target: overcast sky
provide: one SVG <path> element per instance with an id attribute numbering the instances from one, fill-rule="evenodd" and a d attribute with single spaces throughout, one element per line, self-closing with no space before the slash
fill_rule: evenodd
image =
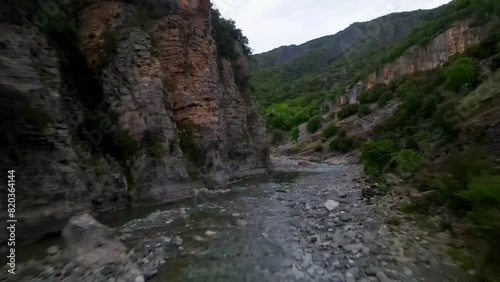
<path id="1" fill-rule="evenodd" d="M 243 30 L 243 34 L 249 38 L 251 48 L 254 49 L 254 53 L 261 53 L 285 45 L 300 44 L 316 38 L 337 33 L 355 22 L 362 22 L 371 20 L 387 14 L 395 12 L 435 8 L 451 1 L 449 0 L 212 0 L 223 16 L 234 20 L 239 28 Z"/>

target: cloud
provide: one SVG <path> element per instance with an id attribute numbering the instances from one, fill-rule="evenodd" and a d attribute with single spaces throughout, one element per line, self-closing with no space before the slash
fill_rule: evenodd
<path id="1" fill-rule="evenodd" d="M 249 39 L 250 45 L 256 53 L 267 51 L 283 45 L 300 44 L 316 38 L 337 33 L 355 22 L 368 21 L 390 13 L 434 8 L 450 2 L 450 0 L 353 0 L 347 1 L 331 0 L 213 0 L 214 5 L 219 9 L 224 17 L 233 19 L 237 25 Z"/>

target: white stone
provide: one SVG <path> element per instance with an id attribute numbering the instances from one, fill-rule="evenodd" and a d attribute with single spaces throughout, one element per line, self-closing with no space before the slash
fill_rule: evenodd
<path id="1" fill-rule="evenodd" d="M 54 255 L 59 252 L 59 247 L 56 245 L 50 247 L 46 250 L 47 254 L 52 255 Z"/>
<path id="2" fill-rule="evenodd" d="M 333 200 L 329 200 L 327 201 L 326 201 L 324 205 L 329 211 L 333 211 L 335 210 L 339 207 L 340 203 Z"/>
<path id="3" fill-rule="evenodd" d="M 213 231 L 206 231 L 205 234 L 205 236 L 213 237 L 216 236 L 217 233 Z"/>

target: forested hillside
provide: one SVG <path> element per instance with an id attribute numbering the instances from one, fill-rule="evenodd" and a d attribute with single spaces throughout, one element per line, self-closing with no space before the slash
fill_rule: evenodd
<path id="1" fill-rule="evenodd" d="M 379 69 L 385 64 L 396 59 L 412 46 L 423 46 L 439 34 L 460 20 L 472 19 L 475 25 L 479 25 L 488 19 L 487 14 L 494 10 L 495 1 L 456 1 L 434 10 L 397 14 L 384 17 L 365 23 L 357 23 L 336 35 L 322 38 L 297 47 L 282 47 L 267 53 L 255 55 L 251 81 L 254 90 L 267 115 L 270 128 L 288 131 L 319 114 L 320 105 L 325 101 L 334 101 L 340 95 L 344 94 L 347 87 L 367 78 L 369 74 Z M 351 35 L 348 42 L 343 41 L 346 31 L 359 35 L 358 37 Z M 327 44 L 328 40 L 335 40 Z M 333 52 L 336 47 L 338 53 Z M 260 62 L 270 62 L 265 64 Z"/>
<path id="2" fill-rule="evenodd" d="M 307 57 L 301 57 L 282 67 L 255 72 L 252 82 L 266 111 L 269 127 L 274 133 L 279 130 L 290 131 L 291 144 L 287 144 L 283 154 L 311 155 L 320 160 L 348 152 L 359 153 L 366 175 L 377 184 L 369 193 L 392 194 L 405 185 L 413 187 L 408 196 L 398 207 L 401 213 L 409 214 L 431 234 L 450 234 L 449 255 L 462 267 L 481 281 L 499 281 L 500 215 L 500 42 L 500 0 L 456 0 L 438 10 L 427 22 L 416 28 L 404 39 L 385 46 L 374 44 L 376 38 L 368 45 L 358 44 L 348 49 L 341 58 L 332 63 L 324 62 L 328 70 L 318 68 L 318 75 L 303 75 L 300 79 L 287 81 L 281 76 L 287 66 Z M 320 107 L 325 101 L 335 105 L 328 107 Z"/>

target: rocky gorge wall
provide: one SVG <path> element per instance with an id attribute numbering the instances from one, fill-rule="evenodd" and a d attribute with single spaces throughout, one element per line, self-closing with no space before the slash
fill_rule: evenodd
<path id="1" fill-rule="evenodd" d="M 472 46 L 479 43 L 487 34 L 487 29 L 482 26 L 472 26 L 470 21 L 464 21 L 456 24 L 436 37 L 424 47 L 415 46 L 411 48 L 395 61 L 386 65 L 379 71 L 371 74 L 368 78 L 366 87 L 370 88 L 379 83 L 383 83 L 387 84 L 396 78 L 406 75 L 421 71 L 429 70 L 442 65 L 452 56 L 458 53 L 462 53 L 467 49 Z"/>
<path id="2" fill-rule="evenodd" d="M 233 43 L 239 56 L 235 63 L 220 56 L 213 36 L 210 0 L 184 1 L 78 1 L 63 9 L 73 11 L 72 26 L 55 30 L 73 30 L 78 40 L 60 38 L 47 32 L 47 28 L 30 22 L 2 21 L 0 25 L 0 104 L 2 137 L 0 151 L 2 168 L 16 170 L 17 219 L 20 223 L 18 241 L 30 241 L 60 230 L 72 215 L 87 212 L 103 212 L 132 205 L 145 205 L 165 203 L 194 196 L 195 187 L 219 188 L 239 178 L 268 172 L 269 158 L 265 128 L 248 85 L 248 63 L 238 43 Z M 6 194 L 3 190 L 0 195 L 2 216 L 6 215 Z M 49 20 L 60 16 L 49 14 Z"/>
<path id="3" fill-rule="evenodd" d="M 401 56 L 393 62 L 385 65 L 382 69 L 369 75 L 365 83 L 359 82 L 346 89 L 346 94 L 337 97 L 336 104 L 328 109 L 333 112 L 338 110 L 347 105 L 358 103 L 360 94 L 366 89 L 370 89 L 375 85 L 381 83 L 388 84 L 395 79 L 421 71 L 431 70 L 446 63 L 450 57 L 458 53 L 462 53 L 472 46 L 477 44 L 488 35 L 489 26 L 471 26 L 471 21 L 463 21 L 456 24 L 437 36 L 429 43 L 425 47 L 414 46 L 409 49 Z"/>

